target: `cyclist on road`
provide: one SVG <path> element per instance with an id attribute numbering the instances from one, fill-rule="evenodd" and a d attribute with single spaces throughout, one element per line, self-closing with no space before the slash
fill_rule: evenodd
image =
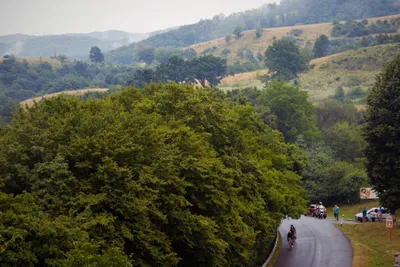
<path id="1" fill-rule="evenodd" d="M 294 233 L 291 231 L 289 231 L 287 235 L 287 240 L 289 244 L 290 247 L 292 247 L 294 243 L 295 237 L 294 238 Z"/>
<path id="2" fill-rule="evenodd" d="M 291 224 L 290 230 L 293 234 L 294 239 L 298 238 L 297 237 L 296 228 L 292 225 Z"/>

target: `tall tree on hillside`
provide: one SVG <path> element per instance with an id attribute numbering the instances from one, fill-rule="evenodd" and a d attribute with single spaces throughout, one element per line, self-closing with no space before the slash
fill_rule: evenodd
<path id="1" fill-rule="evenodd" d="M 187 81 L 189 81 L 190 77 L 190 72 L 187 65 L 189 64 L 185 62 L 185 60 L 177 56 L 174 56 L 170 58 L 165 63 L 161 64 L 157 67 L 155 75 L 156 75 L 158 81 L 163 82 L 171 82 L 173 81 L 177 83 L 181 83 Z"/>
<path id="2" fill-rule="evenodd" d="M 226 59 L 224 59 L 210 55 L 207 55 L 191 60 L 189 66 L 194 78 L 198 80 L 204 88 L 206 85 L 206 81 L 212 87 L 218 85 L 221 80 L 226 76 L 227 72 L 227 64 Z"/>
<path id="3" fill-rule="evenodd" d="M 234 31 L 233 34 L 235 35 L 236 39 L 238 39 L 242 37 L 242 33 L 243 29 L 241 26 L 237 26 Z"/>
<path id="4" fill-rule="evenodd" d="M 272 79 L 281 79 L 287 81 L 296 77 L 298 73 L 304 71 L 308 69 L 307 63 L 306 61 L 300 52 L 299 47 L 294 44 L 289 40 L 285 38 L 278 40 L 274 41 L 272 45 L 268 47 L 264 55 L 264 59 L 265 63 L 268 68 L 273 74 L 271 76 Z"/>
<path id="5" fill-rule="evenodd" d="M 98 46 L 93 46 L 90 50 L 89 55 L 89 59 L 93 62 L 100 63 L 104 61 L 104 56 L 101 50 Z"/>
<path id="6" fill-rule="evenodd" d="M 308 97 L 307 92 L 300 90 L 301 89 L 278 81 L 274 81 L 268 85 L 268 86 L 257 99 L 257 104 L 260 106 L 267 106 L 276 117 L 277 125 L 278 130 L 282 132 L 287 142 L 296 142 L 299 137 L 302 136 L 308 144 L 319 138 L 319 133 L 316 122 L 315 110 L 312 103 L 308 102 Z"/>
<path id="7" fill-rule="evenodd" d="M 229 34 L 225 36 L 225 40 L 227 44 L 228 43 L 231 41 L 231 34 Z"/>
<path id="8" fill-rule="evenodd" d="M 318 37 L 314 45 L 313 51 L 315 59 L 316 58 L 324 57 L 327 53 L 330 43 L 330 42 L 327 36 L 326 35 L 322 35 Z"/>
<path id="9" fill-rule="evenodd" d="M 258 39 L 262 36 L 263 30 L 260 23 L 258 23 L 255 33 L 256 40 L 257 39 Z"/>
<path id="10" fill-rule="evenodd" d="M 400 99 L 400 54 L 392 60 L 377 77 L 375 84 L 370 94 L 367 99 L 368 109 L 366 119 L 365 135 L 367 143 L 367 147 L 365 153 L 367 159 L 366 166 L 367 171 L 370 182 L 377 191 L 382 205 L 393 210 L 400 208 L 400 174 L 399 170 L 400 164 Z"/>

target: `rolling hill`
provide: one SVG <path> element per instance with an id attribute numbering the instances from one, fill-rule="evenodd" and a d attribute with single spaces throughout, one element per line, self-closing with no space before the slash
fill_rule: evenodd
<path id="1" fill-rule="evenodd" d="M 370 90 L 374 83 L 376 74 L 378 74 L 386 62 L 400 52 L 400 44 L 387 44 L 359 49 L 313 60 L 309 63 L 316 66 L 312 69 L 299 75 L 299 81 L 302 89 L 308 91 L 310 101 L 315 103 L 325 100 L 335 94 L 337 88 L 342 87 L 346 93 L 356 88 L 360 88 L 363 93 L 363 97 L 353 99 L 353 103 L 360 104 L 360 109 L 365 99 L 365 94 Z M 260 89 L 264 86 L 258 78 L 261 75 L 268 73 L 266 69 L 253 72 L 236 74 L 223 79 L 219 87 L 223 90 L 229 90 L 247 87 L 254 86 Z"/>
<path id="2" fill-rule="evenodd" d="M 88 56 L 89 51 L 92 46 L 98 46 L 104 52 L 109 51 L 133 42 L 138 42 L 155 35 L 167 32 L 176 28 L 168 28 L 168 29 L 147 33 L 132 33 L 116 30 L 112 30 L 99 32 L 83 33 L 71 33 L 59 35 L 51 35 L 37 36 L 21 34 L 16 34 L 0 36 L 0 56 L 7 54 L 13 54 L 18 57 L 23 57 L 27 58 L 32 57 L 49 57 L 55 55 L 53 53 L 65 55 L 70 58 L 82 60 L 86 60 Z"/>
<path id="3" fill-rule="evenodd" d="M 301 0 L 282 0 L 277 4 L 267 4 L 255 9 L 234 13 L 228 16 L 223 14 L 219 14 L 210 19 L 202 20 L 194 24 L 182 26 L 175 30 L 153 36 L 147 39 L 137 43 L 124 46 L 110 52 L 106 58 L 111 63 L 129 64 L 137 62 L 139 59 L 133 55 L 142 47 L 163 48 L 184 48 L 197 44 L 211 41 L 218 38 L 222 38 L 227 34 L 231 34 L 237 26 L 242 27 L 244 31 L 256 29 L 258 27 L 269 29 L 281 27 L 289 27 L 297 25 L 305 25 L 331 22 L 335 20 L 340 21 L 395 15 L 400 13 L 400 6 L 397 0 L 384 0 L 380 1 L 372 0 Z M 207 45 L 203 44 L 204 48 L 198 50 L 200 52 L 207 48 L 211 48 L 217 44 Z M 287 34 L 286 30 L 283 34 Z"/>
<path id="4" fill-rule="evenodd" d="M 243 32 L 241 38 L 237 39 L 232 37 L 230 42 L 226 42 L 225 38 L 220 38 L 210 41 L 189 46 L 189 48 L 193 48 L 196 52 L 198 54 L 204 53 L 204 51 L 211 51 L 206 54 L 211 54 L 220 57 L 225 48 L 231 52 L 226 57 L 228 61 L 228 64 L 232 64 L 236 60 L 244 61 L 244 58 L 238 57 L 237 52 L 240 49 L 249 49 L 255 56 L 259 53 L 263 54 L 267 47 L 272 44 L 273 40 L 292 35 L 296 40 L 299 45 L 304 47 L 309 40 L 313 44 L 318 36 L 323 34 L 329 37 L 332 40 L 343 38 L 341 37 L 333 37 L 331 32 L 334 25 L 331 23 L 322 23 L 320 24 L 316 24 L 295 26 L 274 28 L 263 29 L 263 35 L 258 39 L 255 38 L 255 34 L 256 30 L 251 30 Z M 400 14 L 396 15 L 372 18 L 368 19 L 369 24 L 374 23 L 379 20 L 383 21 L 400 18 Z M 302 31 L 297 37 L 292 34 L 293 30 L 298 30 Z M 397 32 L 400 33 L 400 27 Z"/>

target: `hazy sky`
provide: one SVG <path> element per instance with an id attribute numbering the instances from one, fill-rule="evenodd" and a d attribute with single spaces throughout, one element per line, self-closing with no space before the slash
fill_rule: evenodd
<path id="1" fill-rule="evenodd" d="M 259 7 L 263 4 L 280 1 L 274 0 L 0 0 L 0 35 L 19 33 L 39 35 L 100 31 L 115 29 L 133 32 L 146 32 L 163 29 L 173 26 L 195 23 L 204 18 L 210 18 L 219 13 L 229 14 Z"/>

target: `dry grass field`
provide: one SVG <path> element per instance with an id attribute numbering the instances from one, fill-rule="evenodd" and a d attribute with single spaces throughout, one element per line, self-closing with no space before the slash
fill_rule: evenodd
<path id="1" fill-rule="evenodd" d="M 17 58 L 15 59 L 19 62 L 23 62 L 25 60 L 30 64 L 39 64 L 43 62 L 47 62 L 51 64 L 52 66 L 57 67 L 61 66 L 62 63 L 61 62 L 59 59 L 49 58 Z M 0 62 L 2 62 L 4 59 L 5 58 L 0 58 Z"/>
<path id="2" fill-rule="evenodd" d="M 293 29 L 299 29 L 303 30 L 303 33 L 297 37 L 300 43 L 303 47 L 309 39 L 313 44 L 317 37 L 323 34 L 327 35 L 331 39 L 336 39 L 330 35 L 333 26 L 332 23 L 323 23 L 319 24 L 305 25 L 264 29 L 261 38 L 255 40 L 255 30 L 244 31 L 241 38 L 237 40 L 232 36 L 231 41 L 227 43 L 224 37 L 206 42 L 201 43 L 190 46 L 192 48 L 199 54 L 206 49 L 211 48 L 215 46 L 217 48 L 212 54 L 219 57 L 224 48 L 230 49 L 230 53 L 227 57 L 228 63 L 231 64 L 236 60 L 236 53 L 239 48 L 247 48 L 251 50 L 255 57 L 259 52 L 263 53 L 266 49 L 272 43 L 275 38 L 278 39 L 288 35 Z M 393 15 L 382 17 L 372 18 L 368 19 L 370 23 L 374 23 L 378 20 L 390 19 L 400 17 L 400 15 Z"/>
<path id="3" fill-rule="evenodd" d="M 358 87 L 365 91 L 371 89 L 375 81 L 376 76 L 387 61 L 394 57 L 400 50 L 400 44 L 389 44 L 359 49 L 354 51 L 350 51 L 312 60 L 309 65 L 315 65 L 314 69 L 299 75 L 300 87 L 308 92 L 310 101 L 317 102 L 324 100 L 333 95 L 338 87 L 343 87 L 346 92 L 354 88 Z M 269 72 L 265 69 L 252 72 L 242 73 L 227 77 L 223 79 L 218 87 L 225 91 L 247 87 L 256 87 L 260 89 L 264 86 L 258 78 L 260 76 Z M 360 103 L 356 105 L 357 109 L 362 110 L 366 109 L 364 103 Z"/>
<path id="4" fill-rule="evenodd" d="M 20 104 L 22 107 L 26 107 L 27 106 L 28 108 L 33 106 L 36 101 L 36 103 L 44 99 L 46 99 L 60 95 L 64 95 L 79 96 L 89 92 L 105 92 L 109 89 L 107 88 L 88 88 L 86 89 L 76 90 L 66 91 L 50 94 L 45 95 L 29 99 L 20 102 Z"/>

